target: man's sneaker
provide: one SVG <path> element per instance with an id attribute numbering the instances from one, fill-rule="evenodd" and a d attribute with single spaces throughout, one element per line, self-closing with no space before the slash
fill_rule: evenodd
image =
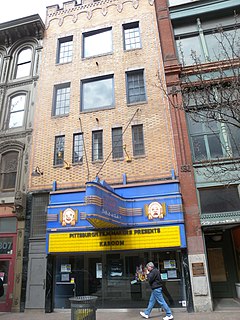
<path id="1" fill-rule="evenodd" d="M 148 319 L 150 317 L 143 312 L 140 312 L 140 315 L 145 318 Z"/>
<path id="2" fill-rule="evenodd" d="M 173 315 L 169 315 L 171 316 L 166 316 L 162 319 L 165 320 L 169 320 L 173 319 Z"/>

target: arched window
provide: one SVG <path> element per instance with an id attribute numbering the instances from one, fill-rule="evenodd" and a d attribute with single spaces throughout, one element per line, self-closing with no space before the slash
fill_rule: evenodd
<path id="1" fill-rule="evenodd" d="M 32 53 L 32 49 L 30 48 L 23 48 L 18 54 L 16 66 L 15 79 L 24 77 L 29 76 L 31 71 Z"/>
<path id="2" fill-rule="evenodd" d="M 17 170 L 18 159 L 18 155 L 19 153 L 15 151 L 9 151 L 9 152 L 2 154 L 1 158 L 0 167 L 0 190 L 3 191 L 14 191 L 16 182 Z"/>
<path id="3" fill-rule="evenodd" d="M 8 118 L 8 128 L 14 128 L 23 126 L 24 120 L 24 116 L 26 100 L 26 95 L 24 94 L 20 94 L 11 98 L 10 101 L 9 111 Z"/>

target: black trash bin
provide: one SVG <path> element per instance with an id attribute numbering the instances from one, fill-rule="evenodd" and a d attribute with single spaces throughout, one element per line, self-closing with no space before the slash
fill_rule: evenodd
<path id="1" fill-rule="evenodd" d="M 71 303 L 71 320 L 96 320 L 96 303 L 97 297 L 95 296 L 77 296 L 75 297 L 69 298 L 69 299 Z"/>

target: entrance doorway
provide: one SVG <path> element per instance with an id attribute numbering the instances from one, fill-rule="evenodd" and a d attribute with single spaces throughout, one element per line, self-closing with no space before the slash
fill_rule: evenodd
<path id="1" fill-rule="evenodd" d="M 74 296 L 91 295 L 97 296 L 97 308 L 145 308 L 148 302 L 151 290 L 144 276 L 146 263 L 152 260 L 161 273 L 162 278 L 165 284 L 163 292 L 167 301 L 171 307 L 185 307 L 186 303 L 185 286 L 183 276 L 181 251 L 156 251 L 150 250 L 146 251 L 138 250 L 140 251 L 122 251 L 94 253 L 88 253 L 72 255 L 61 255 L 55 256 L 54 271 L 53 309 L 70 308 L 70 303 L 69 298 Z"/>
<path id="2" fill-rule="evenodd" d="M 12 303 L 11 295 L 13 288 L 13 278 L 12 280 L 13 275 L 12 266 L 12 262 L 9 258 L 9 260 L 1 260 L 0 258 L 0 287 L 1 285 L 0 292 L 0 312 L 7 311 L 7 312 L 11 311 L 11 307 Z"/>
<path id="3" fill-rule="evenodd" d="M 236 263 L 235 259 L 231 234 L 231 230 L 224 230 L 206 235 L 206 242 L 209 268 L 211 285 L 213 298 L 232 298 L 236 297 L 236 293 L 235 284 L 237 282 Z"/>

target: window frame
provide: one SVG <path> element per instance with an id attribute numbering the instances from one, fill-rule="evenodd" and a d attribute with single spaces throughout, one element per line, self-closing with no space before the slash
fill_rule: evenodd
<path id="1" fill-rule="evenodd" d="M 19 92 L 21 91 L 13 93 L 9 96 L 8 107 L 7 111 L 6 128 L 10 130 L 13 130 L 24 127 L 25 126 L 26 118 L 26 110 L 27 106 L 28 96 L 27 92 Z M 20 113 L 21 111 L 22 117 L 22 121 L 21 125 L 15 126 L 11 126 L 10 128 L 11 115 L 18 113 Z M 24 99 L 23 106 L 21 110 L 12 111 L 12 107 L 14 107 L 14 105 L 12 103 L 13 100 L 17 98 L 18 97 L 24 97 Z"/>
<path id="2" fill-rule="evenodd" d="M 19 156 L 19 152 L 20 151 L 8 149 L 10 150 L 7 150 L 1 154 L 0 155 L 0 191 L 3 192 L 11 192 L 15 191 L 17 183 L 18 167 Z M 14 160 L 16 163 L 14 171 L 10 172 L 15 174 L 14 181 L 14 187 L 9 188 L 5 188 L 4 185 L 4 176 L 5 178 L 8 173 L 3 171 L 5 170 L 3 169 L 4 165 L 3 160 L 4 162 L 4 157 L 8 157 L 7 156 L 12 153 L 16 156 Z M 6 163 L 7 161 L 9 165 L 9 162 L 7 158 L 5 161 Z M 6 164 L 5 165 L 6 167 Z"/>
<path id="3" fill-rule="evenodd" d="M 123 31 L 123 42 L 124 50 L 126 51 L 140 49 L 142 48 L 141 37 L 139 23 L 139 21 L 135 21 L 135 22 L 126 23 L 122 25 Z M 126 31 L 129 30 L 133 30 L 128 32 L 130 33 L 132 32 L 136 32 L 135 29 L 138 29 L 138 37 L 135 36 L 133 37 L 129 37 L 130 41 L 130 43 L 132 39 L 136 40 L 137 38 L 140 40 L 138 41 L 134 41 L 134 47 L 131 47 L 132 44 L 126 44 Z M 138 43 L 139 43 L 139 46 L 135 45 Z M 129 48 L 126 47 L 129 46 Z"/>
<path id="4" fill-rule="evenodd" d="M 59 117 L 68 115 L 70 111 L 70 107 L 71 89 L 71 84 L 72 83 L 69 82 L 65 83 L 54 85 L 53 94 L 53 101 L 52 112 L 52 116 Z M 69 101 L 69 105 L 68 106 L 64 105 L 64 107 L 61 107 L 57 108 L 57 100 L 59 96 L 66 96 L 67 94 L 69 95 L 68 99 L 62 100 L 59 101 L 64 101 L 66 104 L 66 101 Z M 65 89 L 69 89 L 69 93 L 62 93 L 58 95 L 58 91 L 62 90 Z M 56 114 L 56 111 L 63 109 L 64 109 L 64 112 L 62 113 Z M 67 108 L 67 112 L 66 110 Z"/>
<path id="5" fill-rule="evenodd" d="M 81 164 L 83 163 L 84 149 L 83 137 L 83 133 L 74 133 L 73 136 L 73 142 L 72 159 L 72 163 L 75 164 Z M 75 154 L 76 148 L 79 150 L 76 152 L 82 154 L 80 160 L 76 161 L 75 160 Z M 76 143 L 75 138 L 78 137 L 82 139 L 79 139 L 78 143 Z M 78 157 L 79 159 L 79 155 L 78 153 Z"/>
<path id="6" fill-rule="evenodd" d="M 116 128 L 112 128 L 112 157 L 114 160 L 123 158 L 124 157 L 123 146 L 123 134 L 122 127 L 114 127 Z M 115 134 L 115 131 L 116 133 L 118 129 L 120 132 L 120 134 Z"/>
<path id="7" fill-rule="evenodd" d="M 231 138 L 233 138 L 230 133 L 232 132 L 231 128 L 231 124 L 212 119 L 209 121 L 207 121 L 207 116 L 205 116 L 206 121 L 204 121 L 204 116 L 202 116 L 202 121 L 196 122 L 192 117 L 190 110 L 187 114 L 188 134 L 189 132 L 190 143 L 192 154 L 193 162 L 196 163 L 208 161 L 212 161 L 222 159 L 222 160 L 232 158 L 236 158 L 235 151 Z M 196 156 L 194 142 L 194 137 L 202 137 L 203 139 L 206 156 L 206 158 L 199 158 Z M 211 143 L 209 139 L 210 136 L 215 136 L 219 141 L 220 147 L 223 155 L 214 157 L 211 153 Z M 200 127 L 199 132 L 194 132 L 193 129 L 192 123 L 197 123 Z M 211 123 L 215 124 L 216 130 L 211 128 Z M 199 117 L 199 114 L 193 114 Z M 201 112 L 205 112 L 202 109 Z"/>
<path id="8" fill-rule="evenodd" d="M 95 30 L 87 31 L 82 33 L 82 58 L 85 59 L 91 58 L 93 57 L 111 54 L 113 53 L 113 40 L 112 27 L 110 26 L 108 27 L 107 27 Z M 111 46 L 110 50 L 95 52 L 92 54 L 88 53 L 87 55 L 86 50 L 91 50 L 87 49 L 86 39 L 91 37 L 95 37 L 107 32 L 109 32 L 110 36 L 110 39 L 109 39 L 111 42 L 110 46 Z M 95 39 L 95 42 L 97 42 L 97 39 Z M 100 41 L 103 42 L 105 41 Z"/>
<path id="9" fill-rule="evenodd" d="M 95 162 L 99 161 L 103 161 L 103 130 L 94 130 L 96 131 L 92 131 L 92 161 Z M 97 143 L 95 143 L 95 138 L 98 138 L 97 141 Z M 100 139 L 97 137 L 98 134 L 100 138 Z M 98 141 L 100 140 L 100 142 Z M 96 147 L 97 145 L 97 149 Z"/>
<path id="10" fill-rule="evenodd" d="M 145 74 L 144 69 L 138 69 L 134 70 L 126 71 L 125 76 L 126 74 L 126 88 L 127 104 L 130 105 L 134 104 L 145 103 L 147 102 L 146 85 L 145 78 Z M 137 80 L 138 82 L 143 81 L 143 85 L 142 87 L 140 86 L 131 88 L 131 86 L 129 86 L 130 81 L 130 76 L 134 76 L 134 77 L 138 76 L 138 80 Z M 134 94 L 136 95 L 130 95 L 129 90 L 135 90 L 140 89 L 141 91 L 141 88 L 144 88 L 144 93 Z M 133 99 L 136 101 L 131 101 L 130 96 L 138 97 L 144 96 L 143 99 Z M 131 81 L 136 82 L 136 80 L 135 79 L 131 80 Z M 140 75 L 142 78 L 143 79 L 139 79 Z"/>
<path id="11" fill-rule="evenodd" d="M 56 63 L 56 64 L 60 64 L 71 63 L 73 59 L 73 35 L 69 35 L 69 36 L 58 38 L 57 48 Z M 66 46 L 68 50 L 60 50 L 63 48 L 64 44 L 68 44 L 66 43 L 71 44 Z M 63 57 L 61 57 L 61 54 L 63 54 Z M 66 55 L 66 53 L 67 51 L 68 55 Z M 68 49 L 71 48 L 71 50 Z M 68 53 L 72 52 L 71 53 L 71 54 Z M 62 60 L 64 61 L 61 61 Z"/>
<path id="12" fill-rule="evenodd" d="M 137 125 L 132 125 L 132 140 L 133 156 L 137 157 L 138 156 L 144 156 L 145 154 L 144 136 L 143 128 L 143 124 L 139 124 Z M 134 132 L 134 131 L 139 128 L 141 128 L 141 132 Z M 140 134 L 141 136 L 142 141 L 141 142 L 139 138 Z M 140 145 L 142 145 L 142 147 L 140 148 L 137 147 Z M 136 139 L 136 134 L 137 136 L 137 142 Z"/>
<path id="13" fill-rule="evenodd" d="M 30 46 L 26 46 L 21 48 L 20 48 L 16 54 L 16 57 L 14 69 L 14 77 L 13 75 L 14 80 L 17 80 L 23 78 L 31 77 L 32 73 L 33 63 L 33 48 Z M 19 62 L 19 57 L 23 51 L 26 51 L 29 50 L 31 51 L 31 58 L 30 60 L 26 59 L 25 61 L 21 62 Z M 19 69 L 20 66 L 25 66 L 23 67 L 29 66 L 29 73 L 22 76 L 17 76 Z"/>
<path id="14" fill-rule="evenodd" d="M 54 150 L 54 154 L 53 165 L 56 166 L 62 166 L 64 163 L 65 139 L 65 135 L 57 135 L 59 136 L 55 136 Z M 59 151 L 61 154 L 61 156 L 59 156 Z M 57 141 L 59 138 L 59 142 Z"/>
<path id="15" fill-rule="evenodd" d="M 94 110 L 97 110 L 110 109 L 115 107 L 115 103 L 114 76 L 113 74 L 108 74 L 110 75 L 106 75 L 88 79 L 82 79 L 81 82 L 81 97 L 80 108 L 81 112 L 90 112 Z M 111 81 L 111 85 L 112 91 L 111 96 L 109 100 L 111 99 L 111 104 L 107 104 L 103 106 L 89 107 L 86 108 L 84 107 L 85 99 L 86 92 L 84 91 L 85 89 L 85 85 L 89 84 L 90 83 L 96 83 L 102 81 L 107 80 L 110 79 Z M 104 90 L 101 90 L 101 92 L 104 92 Z M 94 96 L 92 93 L 91 96 Z"/>

